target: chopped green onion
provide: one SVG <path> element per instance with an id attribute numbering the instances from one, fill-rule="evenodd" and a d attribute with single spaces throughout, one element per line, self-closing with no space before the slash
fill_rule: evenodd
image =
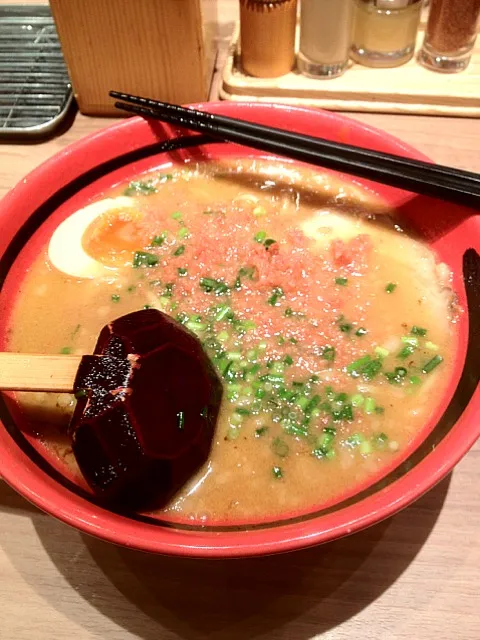
<path id="1" fill-rule="evenodd" d="M 403 367 L 396 367 L 393 372 L 389 372 L 385 373 L 385 375 L 390 383 L 395 384 L 402 382 L 402 380 L 406 377 L 407 373 L 407 369 Z"/>
<path id="2" fill-rule="evenodd" d="M 286 457 L 289 453 L 289 448 L 288 444 L 284 442 L 281 438 L 275 438 L 272 442 L 271 447 L 273 452 L 280 457 Z"/>
<path id="3" fill-rule="evenodd" d="M 242 285 L 241 280 L 242 277 L 247 277 L 251 280 L 253 280 L 255 275 L 256 268 L 254 267 L 242 267 L 239 271 L 236 279 L 234 284 L 234 288 L 236 289 L 240 289 Z"/>
<path id="4" fill-rule="evenodd" d="M 366 355 L 359 358 L 350 364 L 346 366 L 346 371 L 353 377 L 359 377 L 361 374 L 365 366 L 371 362 L 371 356 Z"/>
<path id="5" fill-rule="evenodd" d="M 80 399 L 84 398 L 88 396 L 88 391 L 85 389 L 78 389 L 80 390 L 76 391 L 74 395 L 76 399 Z"/>
<path id="6" fill-rule="evenodd" d="M 305 415 L 306 414 L 311 413 L 319 403 L 320 399 L 320 395 L 314 395 L 309 401 L 304 410 Z"/>
<path id="7" fill-rule="evenodd" d="M 382 361 L 379 359 L 370 361 L 362 370 L 362 375 L 365 379 L 369 381 L 376 377 L 380 371 L 382 367 Z"/>
<path id="8" fill-rule="evenodd" d="M 296 401 L 296 403 L 304 412 L 309 403 L 309 401 L 308 397 L 304 396 L 300 396 Z"/>
<path id="9" fill-rule="evenodd" d="M 72 353 L 72 348 L 70 347 L 63 347 L 62 349 L 61 347 L 60 353 L 64 355 L 68 355 Z"/>
<path id="10" fill-rule="evenodd" d="M 376 404 L 375 400 L 371 397 L 367 397 L 366 399 L 365 397 L 364 407 L 365 413 L 370 414 L 374 413 L 376 405 Z"/>
<path id="11" fill-rule="evenodd" d="M 116 303 L 118 303 L 120 300 L 120 295 L 118 294 L 112 294 L 111 296 L 111 300 Z"/>
<path id="12" fill-rule="evenodd" d="M 363 455 L 368 455 L 373 452 L 372 451 L 372 445 L 369 441 L 365 440 L 364 441 L 360 443 L 359 448 L 360 453 Z"/>
<path id="13" fill-rule="evenodd" d="M 200 278 L 200 287 L 204 289 L 204 291 L 208 293 L 213 291 L 215 294 L 220 295 L 227 293 L 230 290 L 227 284 L 221 280 L 217 280 L 212 278 L 206 277 Z"/>
<path id="14" fill-rule="evenodd" d="M 318 459 L 321 459 L 327 457 L 330 450 L 327 446 L 318 446 L 312 451 L 312 455 Z"/>
<path id="15" fill-rule="evenodd" d="M 255 398 L 258 399 L 262 399 L 265 397 L 266 393 L 265 389 L 261 388 L 258 388 L 255 392 Z"/>
<path id="16" fill-rule="evenodd" d="M 251 415 L 251 411 L 248 409 L 244 407 L 236 407 L 234 412 L 242 416 L 246 416 Z"/>
<path id="17" fill-rule="evenodd" d="M 415 375 L 416 376 L 411 376 L 409 380 L 412 385 L 417 385 L 421 384 L 421 379 L 420 377 Z"/>
<path id="18" fill-rule="evenodd" d="M 180 245 L 173 253 L 173 255 L 178 257 L 178 256 L 182 255 L 185 251 L 185 245 Z"/>
<path id="19" fill-rule="evenodd" d="M 272 306 L 277 306 L 278 299 L 281 297 L 284 297 L 284 293 L 282 288 L 281 287 L 277 287 L 275 288 L 274 288 L 271 296 L 268 300 L 268 304 Z"/>
<path id="20" fill-rule="evenodd" d="M 185 268 L 178 268 L 177 271 L 179 276 L 183 277 L 187 275 L 188 273 L 187 269 Z"/>
<path id="21" fill-rule="evenodd" d="M 384 433 L 383 432 L 374 436 L 373 436 L 372 440 L 375 447 L 380 449 L 384 448 L 386 444 L 388 441 L 388 436 Z"/>
<path id="22" fill-rule="evenodd" d="M 185 326 L 193 332 L 195 333 L 205 331 L 208 327 L 207 323 L 191 320 L 190 320 L 186 322 Z"/>
<path id="23" fill-rule="evenodd" d="M 402 342 L 406 344 L 411 345 L 415 347 L 418 347 L 418 339 L 417 337 L 407 336 L 402 336 L 401 339 Z"/>
<path id="24" fill-rule="evenodd" d="M 351 402 L 353 407 L 360 407 L 364 404 L 364 399 L 363 395 L 359 394 L 353 394 L 351 398 Z"/>
<path id="25" fill-rule="evenodd" d="M 289 342 L 293 344 L 297 344 L 298 342 L 298 340 L 294 337 L 290 337 L 289 340 Z"/>
<path id="26" fill-rule="evenodd" d="M 127 292 L 131 293 L 135 291 L 136 289 L 136 285 L 131 285 L 127 288 Z"/>
<path id="27" fill-rule="evenodd" d="M 348 279 L 345 277 L 338 277 L 335 279 L 335 283 L 340 286 L 346 286 L 348 283 Z"/>
<path id="28" fill-rule="evenodd" d="M 184 413 L 183 411 L 179 411 L 177 414 L 177 418 L 178 422 L 177 425 L 180 430 L 183 429 L 184 425 L 185 418 L 184 417 Z"/>
<path id="29" fill-rule="evenodd" d="M 231 424 L 237 426 L 241 425 L 243 421 L 243 417 L 242 415 L 235 412 L 235 413 L 232 414 L 229 419 Z"/>
<path id="30" fill-rule="evenodd" d="M 360 327 L 355 333 L 355 335 L 360 337 L 366 335 L 368 332 L 366 328 Z"/>
<path id="31" fill-rule="evenodd" d="M 224 319 L 228 314 L 231 310 L 231 308 L 227 305 L 222 305 L 217 308 L 217 309 L 215 317 L 215 321 L 220 321 Z"/>
<path id="32" fill-rule="evenodd" d="M 242 356 L 241 352 L 237 352 L 231 351 L 233 352 L 227 352 L 226 357 L 227 357 L 232 360 L 237 361 L 241 360 Z"/>
<path id="33" fill-rule="evenodd" d="M 161 246 L 164 242 L 166 238 L 166 232 L 163 232 L 162 234 L 154 236 L 151 242 L 152 247 L 153 246 Z"/>
<path id="34" fill-rule="evenodd" d="M 352 404 L 346 404 L 338 411 L 333 411 L 332 416 L 335 421 L 347 420 L 348 421 L 353 421 L 354 418 Z"/>
<path id="35" fill-rule="evenodd" d="M 284 315 L 287 317 L 288 317 L 292 316 L 294 312 L 293 311 L 290 306 L 285 309 Z"/>
<path id="36" fill-rule="evenodd" d="M 344 441 L 347 446 L 354 447 L 359 445 L 365 440 L 363 434 L 359 433 L 354 433 Z"/>
<path id="37" fill-rule="evenodd" d="M 427 329 L 413 325 L 411 330 L 410 333 L 414 335 L 423 336 L 425 336 L 427 332 Z"/>
<path id="38" fill-rule="evenodd" d="M 307 438 L 309 434 L 308 429 L 306 425 L 298 425 L 291 422 L 287 420 L 288 421 L 282 421 L 283 426 L 285 433 L 297 437 Z"/>
<path id="39" fill-rule="evenodd" d="M 439 349 L 438 345 L 429 341 L 428 340 L 425 344 L 425 348 L 431 351 L 438 351 Z"/>
<path id="40" fill-rule="evenodd" d="M 237 400 L 239 395 L 239 391 L 236 389 L 231 387 L 236 387 L 240 385 L 236 385 L 230 384 L 232 385 L 228 385 L 227 392 L 227 396 L 228 400 L 232 401 Z"/>
<path id="41" fill-rule="evenodd" d="M 218 333 L 217 338 L 220 342 L 224 342 L 228 340 L 229 336 L 229 333 L 226 331 L 220 331 L 222 332 Z"/>
<path id="42" fill-rule="evenodd" d="M 269 238 L 265 240 L 263 244 L 264 244 L 265 249 L 268 250 L 270 246 L 276 243 L 276 240 L 272 239 L 273 238 Z"/>
<path id="43" fill-rule="evenodd" d="M 262 350 L 266 350 L 267 348 L 267 343 L 265 342 L 260 342 L 258 345 L 258 349 Z"/>
<path id="44" fill-rule="evenodd" d="M 415 350 L 415 346 L 411 344 L 406 344 L 397 355 L 397 358 L 404 359 L 405 359 L 411 355 L 412 355 Z"/>
<path id="45" fill-rule="evenodd" d="M 233 426 L 229 428 L 227 432 L 226 439 L 230 441 L 235 440 L 239 437 L 240 433 L 240 431 L 237 426 Z"/>
<path id="46" fill-rule="evenodd" d="M 284 363 L 289 366 L 293 364 L 293 359 L 290 355 L 286 355 L 284 359 Z"/>
<path id="47" fill-rule="evenodd" d="M 151 179 L 147 181 L 134 181 L 130 182 L 129 186 L 123 191 L 124 195 L 130 196 L 139 193 L 145 195 L 149 195 L 157 192 L 156 188 L 153 184 Z"/>
<path id="48" fill-rule="evenodd" d="M 154 254 L 142 251 L 138 251 L 134 253 L 133 262 L 133 268 L 146 267 L 152 267 L 158 264 L 159 258 Z"/>
<path id="49" fill-rule="evenodd" d="M 188 237 L 189 236 L 189 232 L 188 228 L 184 227 L 183 227 L 178 231 L 177 235 L 180 239 L 184 239 Z"/>
<path id="50" fill-rule="evenodd" d="M 256 429 L 255 432 L 255 438 L 264 436 L 268 432 L 269 428 L 268 426 L 263 426 L 261 427 Z"/>
<path id="51" fill-rule="evenodd" d="M 442 362 L 443 362 L 443 357 L 437 354 L 429 361 L 424 365 L 422 369 L 423 373 L 427 374 L 431 372 L 433 370 Z"/>
<path id="52" fill-rule="evenodd" d="M 393 293 L 397 287 L 397 284 L 391 282 L 386 285 L 385 290 L 387 294 Z"/>
<path id="53" fill-rule="evenodd" d="M 336 352 L 334 347 L 329 345 L 326 345 L 322 350 L 322 351 L 321 355 L 323 359 L 329 362 L 333 362 L 335 360 L 335 356 Z"/>
<path id="54" fill-rule="evenodd" d="M 283 473 L 281 468 L 277 466 L 274 466 L 272 469 L 273 477 L 276 479 L 282 479 L 283 477 Z"/>
<path id="55" fill-rule="evenodd" d="M 178 211 L 177 211 L 173 213 L 172 212 L 171 218 L 178 221 L 182 219 L 182 213 Z"/>
<path id="56" fill-rule="evenodd" d="M 166 282 L 164 291 L 162 295 L 165 297 L 172 297 L 173 293 L 174 283 L 167 283 Z"/>
<path id="57" fill-rule="evenodd" d="M 266 231 L 260 231 L 255 234 L 254 239 L 257 243 L 262 243 L 265 241 L 266 237 L 267 236 Z"/>
<path id="58" fill-rule="evenodd" d="M 273 384 L 275 386 L 283 385 L 285 381 L 284 382 L 284 377 L 283 375 L 273 374 L 266 374 L 259 379 L 262 381 L 269 382 Z"/>
<path id="59" fill-rule="evenodd" d="M 378 347 L 375 347 L 374 351 L 379 357 L 383 358 L 388 356 L 390 352 L 385 348 L 380 346 L 376 346 Z"/>

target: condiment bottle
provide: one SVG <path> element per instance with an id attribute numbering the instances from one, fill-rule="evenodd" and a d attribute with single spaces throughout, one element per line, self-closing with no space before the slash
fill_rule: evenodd
<path id="1" fill-rule="evenodd" d="M 265 78 L 276 77 L 286 74 L 293 68 L 295 59 L 295 39 L 297 8 L 297 0 L 240 0 L 240 57 L 243 70 L 252 76 Z"/>
<path id="2" fill-rule="evenodd" d="M 366 66 L 375 67 L 393 67 L 402 65 L 412 58 L 415 50 L 416 37 L 421 16 L 422 0 L 355 0 L 355 10 L 353 40 L 351 56 L 354 60 Z"/>
<path id="3" fill-rule="evenodd" d="M 353 0 L 302 0 L 301 5 L 300 38 L 300 45 L 297 64 L 300 71 L 305 75 L 316 77 L 334 77 L 343 73 L 348 64 L 352 33 L 353 11 Z"/>
<path id="4" fill-rule="evenodd" d="M 477 22 L 480 15 L 480 0 L 430 0 L 430 11 L 423 45 L 418 57 L 420 63 L 433 70 L 450 73 L 462 71 L 468 66 L 477 35 Z"/>

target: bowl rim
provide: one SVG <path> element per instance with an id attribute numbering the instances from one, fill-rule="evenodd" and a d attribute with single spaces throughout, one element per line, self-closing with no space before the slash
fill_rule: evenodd
<path id="1" fill-rule="evenodd" d="M 328 515 L 316 517 L 306 521 L 248 531 L 183 531 L 177 528 L 161 528 L 135 521 L 103 509 L 71 493 L 43 472 L 18 446 L 0 422 L 0 477 L 33 504 L 62 521 L 87 533 L 115 543 L 147 551 L 173 555 L 201 557 L 236 557 L 260 555 L 289 551 L 330 541 L 372 525 L 392 515 L 413 502 L 445 477 L 472 446 L 480 435 L 480 390 L 477 386 L 474 396 L 458 422 L 466 425 L 460 438 L 445 437 L 434 450 L 406 474 L 385 488 L 359 502 Z M 94 167 L 92 148 L 107 143 L 109 138 L 119 136 L 126 140 L 126 147 L 136 148 L 133 139 L 135 130 L 147 126 L 143 118 L 133 117 L 119 122 L 92 133 L 68 146 L 34 169 L 5 196 L 0 206 L 0 226 L 4 225 L 6 212 L 19 207 L 33 186 L 48 183 L 50 175 L 65 161 L 83 166 Z M 342 115 L 313 108 L 267 103 L 247 103 L 214 102 L 191 105 L 195 108 L 233 115 L 240 111 L 243 118 L 270 110 L 303 115 L 311 119 L 319 118 L 367 134 L 373 145 L 378 138 L 386 142 L 398 153 L 410 158 L 429 161 L 428 157 L 390 134 Z M 46 199 L 49 188 L 44 186 L 42 198 Z"/>

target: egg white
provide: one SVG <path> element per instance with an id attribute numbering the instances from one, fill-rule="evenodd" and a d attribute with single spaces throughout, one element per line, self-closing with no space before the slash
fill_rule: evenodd
<path id="1" fill-rule="evenodd" d="M 82 245 L 82 238 L 87 228 L 95 219 L 111 210 L 120 209 L 136 209 L 136 202 L 134 198 L 123 196 L 113 198 L 107 198 L 91 204 L 75 212 L 62 222 L 55 230 L 50 240 L 48 248 L 48 257 L 54 267 L 69 276 L 88 279 L 97 278 L 108 275 L 113 270 L 87 254 Z"/>
<path id="2" fill-rule="evenodd" d="M 331 244 L 332 239 L 337 238 L 344 240 L 349 240 L 359 234 L 366 232 L 368 228 L 363 221 L 350 215 L 335 213 L 328 209 L 322 209 L 300 223 L 300 227 L 306 236 L 315 241 L 325 249 Z"/>

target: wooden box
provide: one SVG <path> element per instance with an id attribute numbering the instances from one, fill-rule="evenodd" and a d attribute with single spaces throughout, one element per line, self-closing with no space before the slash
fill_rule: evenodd
<path id="1" fill-rule="evenodd" d="M 112 89 L 176 103 L 203 101 L 207 99 L 216 53 L 217 0 L 49 0 L 80 112 L 92 115 L 119 115 L 107 93 Z"/>

